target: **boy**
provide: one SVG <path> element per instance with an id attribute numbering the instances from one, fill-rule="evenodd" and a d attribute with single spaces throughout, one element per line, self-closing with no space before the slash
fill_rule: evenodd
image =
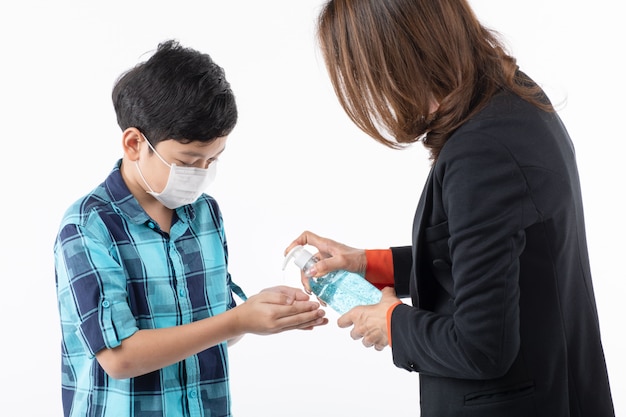
<path id="1" fill-rule="evenodd" d="M 62 330 L 62 395 L 65 416 L 230 416 L 230 405 L 227 345 L 247 333 L 270 334 L 292 329 L 308 329 L 328 323 L 321 308 L 302 291 L 282 285 L 263 291 L 237 306 L 231 293 L 238 290 L 227 270 L 228 253 L 220 210 L 214 198 L 202 193 L 215 174 L 215 165 L 237 120 L 236 101 L 222 70 L 209 56 L 170 41 L 160 44 L 154 56 L 119 77 L 112 95 L 118 122 L 122 130 L 123 155 L 104 182 L 70 207 L 63 218 L 54 248 L 57 292 Z"/>

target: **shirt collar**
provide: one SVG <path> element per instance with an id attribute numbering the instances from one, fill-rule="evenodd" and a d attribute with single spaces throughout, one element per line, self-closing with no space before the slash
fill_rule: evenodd
<path id="1" fill-rule="evenodd" d="M 131 193 L 122 177 L 120 168 L 123 160 L 119 159 L 105 181 L 104 186 L 111 200 L 112 204 L 116 206 L 120 211 L 135 223 L 139 224 L 144 223 L 151 219 L 140 205 L 135 197 Z M 175 210 L 175 216 L 184 222 L 191 221 L 195 218 L 195 211 L 192 204 L 181 207 Z"/>

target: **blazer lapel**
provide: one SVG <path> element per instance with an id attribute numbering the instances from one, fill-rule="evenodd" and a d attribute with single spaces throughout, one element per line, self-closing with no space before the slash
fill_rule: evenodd
<path id="1" fill-rule="evenodd" d="M 430 171 L 417 207 L 414 219 L 413 228 L 413 264 L 411 273 L 410 288 L 410 292 L 413 306 L 419 307 L 419 284 L 417 274 L 421 267 L 422 256 L 420 256 L 423 246 L 423 235 L 428 212 L 432 209 L 432 201 L 433 177 L 434 165 Z"/>

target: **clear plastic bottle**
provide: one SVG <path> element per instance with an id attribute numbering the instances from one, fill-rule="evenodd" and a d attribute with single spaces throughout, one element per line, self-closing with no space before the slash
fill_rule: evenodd
<path id="1" fill-rule="evenodd" d="M 312 291 L 316 296 L 340 314 L 344 314 L 356 306 L 363 305 L 377 304 L 380 300 L 382 295 L 380 290 L 379 290 L 360 275 L 356 273 L 343 270 L 333 271 L 321 277 L 317 278 L 312 277 L 308 274 L 311 268 L 319 260 L 302 246 L 299 245 L 295 247 L 286 255 L 283 266 L 283 271 L 292 257 L 294 262 L 309 278 L 309 283 Z"/>

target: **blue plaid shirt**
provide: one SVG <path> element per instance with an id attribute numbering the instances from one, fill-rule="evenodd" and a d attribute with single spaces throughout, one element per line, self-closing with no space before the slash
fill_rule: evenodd
<path id="1" fill-rule="evenodd" d="M 57 295 L 62 329 L 62 397 L 65 416 L 115 417 L 132 416 L 231 416 L 227 345 L 222 343 L 170 366 L 139 377 L 119 380 L 108 377 L 95 358 L 95 353 L 104 348 L 113 348 L 140 329 L 162 328 L 185 324 L 222 313 L 235 306 L 231 288 L 232 283 L 227 268 L 227 246 L 219 207 L 213 198 L 203 194 L 195 203 L 177 209 L 169 235 L 163 232 L 140 206 L 123 181 L 118 162 L 106 181 L 70 207 L 64 217 L 54 246 Z"/>

